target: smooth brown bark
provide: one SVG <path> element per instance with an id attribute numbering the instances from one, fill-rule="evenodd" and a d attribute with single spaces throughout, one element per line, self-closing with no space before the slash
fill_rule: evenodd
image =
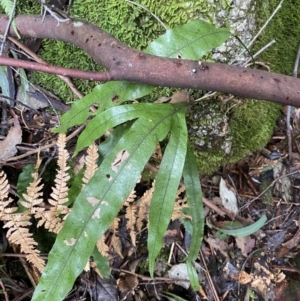
<path id="1" fill-rule="evenodd" d="M 41 16 L 25 15 L 16 16 L 16 22 L 19 33 L 23 36 L 54 39 L 71 43 L 81 48 L 89 54 L 97 62 L 108 70 L 105 75 L 108 80 L 122 80 L 153 85 L 207 90 L 233 94 L 242 97 L 266 100 L 300 107 L 300 80 L 293 77 L 258 70 L 226 65 L 227 64 L 209 63 L 189 60 L 164 58 L 146 54 L 126 46 L 109 34 L 95 26 L 80 20 L 72 20 L 66 23 L 58 23 L 53 17 L 49 16 L 42 22 Z M 4 33 L 8 20 L 6 15 L 0 15 L 0 33 Z M 15 37 L 15 32 L 11 29 L 9 33 Z"/>

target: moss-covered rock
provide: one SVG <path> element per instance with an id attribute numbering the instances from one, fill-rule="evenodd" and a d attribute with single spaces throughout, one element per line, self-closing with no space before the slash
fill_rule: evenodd
<path id="1" fill-rule="evenodd" d="M 202 101 L 191 108 L 188 118 L 189 128 L 189 137 L 197 158 L 200 173 L 209 174 L 217 170 L 222 165 L 236 162 L 246 156 L 251 151 L 259 150 L 266 145 L 269 140 L 279 114 L 280 106 L 272 103 L 263 101 L 238 99 L 237 98 L 224 102 L 220 96 L 213 99 Z"/>

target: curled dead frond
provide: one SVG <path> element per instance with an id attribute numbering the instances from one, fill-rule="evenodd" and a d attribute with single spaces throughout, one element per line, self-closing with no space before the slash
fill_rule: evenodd
<path id="1" fill-rule="evenodd" d="M 87 151 L 87 155 L 85 158 L 85 164 L 86 168 L 84 174 L 83 179 L 82 190 L 88 182 L 92 177 L 96 171 L 98 167 L 97 162 L 98 156 L 99 158 L 98 149 L 95 143 L 94 143 L 88 147 Z"/>
<path id="2" fill-rule="evenodd" d="M 41 259 L 39 255 L 40 251 L 36 249 L 37 243 L 32 237 L 32 233 L 29 233 L 28 227 L 31 225 L 29 212 L 28 210 L 24 212 L 17 214 L 12 214 L 9 216 L 9 220 L 4 226 L 4 228 L 8 228 L 7 237 L 9 241 L 13 244 L 20 245 L 21 252 L 26 254 L 26 259 L 30 262 L 41 272 L 42 272 L 45 265 L 45 262 Z"/>

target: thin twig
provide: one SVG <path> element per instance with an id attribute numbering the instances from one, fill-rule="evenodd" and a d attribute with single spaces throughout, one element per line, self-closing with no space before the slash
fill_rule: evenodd
<path id="1" fill-rule="evenodd" d="M 206 264 L 204 255 L 203 254 L 201 250 L 200 249 L 199 255 L 200 253 L 201 260 L 206 272 L 205 274 L 207 277 L 208 282 L 212 292 L 214 296 L 214 300 L 216 301 L 220 301 L 220 300 L 217 293 L 213 282 Z"/>
<path id="2" fill-rule="evenodd" d="M 0 285 L 2 289 L 2 293 L 4 294 L 5 300 L 5 301 L 9 301 L 9 298 L 4 285 L 1 279 L 0 280 Z"/>
<path id="3" fill-rule="evenodd" d="M 0 64 L 6 66 L 11 66 L 21 68 L 38 71 L 44 72 L 57 75 L 68 76 L 82 79 L 86 79 L 92 81 L 101 81 L 106 82 L 111 79 L 110 75 L 108 71 L 98 72 L 85 71 L 78 69 L 73 69 L 55 66 L 47 64 L 43 64 L 39 63 L 4 57 L 0 57 Z"/>
<path id="4" fill-rule="evenodd" d="M 243 49 L 243 50 L 238 56 L 238 57 L 242 55 L 248 49 L 249 49 L 256 40 L 261 34 L 266 27 L 270 22 L 281 7 L 284 0 L 281 0 L 280 2 L 269 18 L 265 23 L 254 37 L 247 46 L 247 49 Z"/>
<path id="5" fill-rule="evenodd" d="M 128 270 L 112 268 L 112 270 L 125 273 L 131 275 L 135 276 L 143 280 L 148 281 L 152 281 L 153 283 L 157 281 L 171 282 L 172 283 L 178 281 L 188 282 L 190 281 L 189 279 L 179 278 L 175 278 L 157 277 L 153 278 L 128 271 Z"/>
<path id="6" fill-rule="evenodd" d="M 273 45 L 276 41 L 277 40 L 273 40 L 268 43 L 268 44 L 263 47 L 258 51 L 250 58 L 245 61 L 242 65 L 242 66 L 246 66 L 251 60 L 255 58 L 268 48 Z"/>
<path id="7" fill-rule="evenodd" d="M 21 49 L 27 54 L 31 56 L 36 62 L 44 64 L 48 64 L 47 63 L 27 47 L 16 39 L 12 37 L 9 37 L 7 38 Z M 76 96 L 80 99 L 84 96 L 83 95 L 79 90 L 78 91 L 72 82 L 69 77 L 60 75 L 56 75 L 60 78 L 65 82 Z"/>

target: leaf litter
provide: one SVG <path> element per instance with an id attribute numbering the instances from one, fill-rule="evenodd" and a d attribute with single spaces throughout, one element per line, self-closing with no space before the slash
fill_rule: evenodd
<path id="1" fill-rule="evenodd" d="M 292 176 L 287 175 L 288 167 L 285 156 L 276 156 L 277 160 L 266 160 L 261 152 L 255 152 L 236 164 L 223 167 L 221 177 L 219 172 L 211 176 L 201 176 L 201 181 L 205 203 L 204 211 L 208 226 L 211 222 L 213 227 L 206 227 L 204 238 L 196 264 L 200 264 L 201 276 L 199 276 L 200 288 L 198 292 L 192 290 L 184 268 L 173 275 L 171 271 L 183 265 L 182 261 L 187 254 L 190 239 L 187 224 L 183 227 L 179 220 L 191 220 L 185 212 L 187 207 L 184 185 L 179 189 L 172 221 L 167 229 L 164 240 L 164 246 L 158 257 L 154 272 L 156 277 L 152 279 L 148 275 L 147 254 L 146 248 L 149 206 L 155 182 L 142 179 L 128 198 L 111 228 L 99 241 L 98 248 L 110 258 L 111 279 L 101 278 L 101 267 L 99 274 L 94 266 L 80 275 L 74 287 L 77 294 L 87 295 L 95 300 L 162 300 L 171 298 L 169 294 L 188 300 L 242 300 L 248 295 L 255 295 L 262 300 L 281 300 L 276 296 L 288 295 L 288 284 L 294 275 L 300 275 L 300 270 L 297 265 L 298 247 L 300 241 L 299 218 L 300 210 L 298 203 L 300 182 L 296 174 Z M 219 230 L 225 227 L 232 230 L 253 225 L 264 213 L 268 218 L 267 224 L 256 232 L 243 237 L 228 235 Z M 268 147 L 273 149 L 277 147 L 280 154 L 286 153 L 285 136 L 276 132 L 282 131 L 283 126 L 278 126 Z M 266 178 L 260 174 L 269 169 L 273 170 L 270 184 L 268 188 L 271 192 L 271 199 L 262 199 L 260 185 Z M 12 137 L 13 145 L 21 144 L 20 126 L 16 117 L 14 117 L 14 127 L 6 137 Z M 118 169 L 128 156 L 123 149 L 118 155 L 112 165 L 112 169 Z M 158 165 L 161 159 L 161 149 L 158 145 L 152 159 L 152 164 Z M 295 149 L 293 171 L 299 166 L 297 149 Z M 99 199 L 89 197 L 87 201 L 91 204 Z M 93 175 L 85 173 L 85 183 Z M 96 170 L 95 165 L 89 169 Z M 68 300 L 74 300 L 71 296 Z"/>

